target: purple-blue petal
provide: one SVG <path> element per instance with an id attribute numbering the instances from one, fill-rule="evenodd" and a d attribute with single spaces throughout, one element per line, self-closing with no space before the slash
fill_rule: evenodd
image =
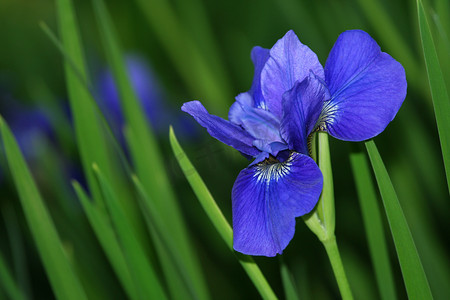
<path id="1" fill-rule="evenodd" d="M 284 143 L 280 142 L 275 142 L 268 140 L 260 139 L 258 139 L 253 141 L 253 145 L 260 150 L 260 151 L 269 153 L 275 157 L 277 156 L 279 152 L 284 150 L 288 150 L 288 145 Z"/>
<path id="2" fill-rule="evenodd" d="M 189 101 L 191 102 L 184 103 L 181 109 L 193 116 L 200 125 L 206 128 L 208 132 L 211 136 L 245 154 L 254 157 L 258 155 L 261 152 L 252 145 L 254 138 L 242 128 L 239 126 L 221 118 L 210 114 L 208 112 L 199 101 Z"/>
<path id="3" fill-rule="evenodd" d="M 323 178 L 318 166 L 310 157 L 294 152 L 284 163 L 269 163 L 265 161 L 247 168 L 241 171 L 233 187 L 232 196 L 233 213 L 234 249 L 239 252 L 250 255 L 273 256 L 281 254 L 293 237 L 295 229 L 295 218 L 303 215 L 311 211 L 317 203 L 322 189 Z"/>
<path id="4" fill-rule="evenodd" d="M 280 118 L 282 117 L 282 97 L 284 93 L 292 88 L 297 81 L 303 81 L 309 74 L 311 70 L 319 77 L 324 78 L 324 71 L 315 53 L 310 50 L 311 49 L 301 43 L 295 33 L 291 30 L 270 49 L 270 56 L 263 69 L 261 75 L 261 88 L 263 96 L 266 102 L 267 109 Z"/>
<path id="5" fill-rule="evenodd" d="M 307 143 L 307 137 L 314 129 L 317 124 L 325 100 L 329 99 L 329 92 L 323 81 L 311 72 L 310 76 L 302 81 L 295 84 L 294 87 L 283 95 L 283 118 L 281 124 L 280 132 L 283 139 L 288 143 L 289 149 L 305 154 L 308 154 Z"/>
<path id="6" fill-rule="evenodd" d="M 272 113 L 260 108 L 254 107 L 251 105 L 252 99 L 250 93 L 242 93 L 236 97 L 236 101 L 229 110 L 229 120 L 233 123 L 241 126 L 251 135 L 256 139 L 264 139 L 270 142 L 282 142 L 279 131 L 280 122 Z"/>
<path id="7" fill-rule="evenodd" d="M 253 62 L 255 67 L 253 80 L 251 88 L 249 92 L 253 98 L 254 103 L 253 104 L 254 107 L 264 108 L 266 106 L 264 98 L 261 91 L 261 73 L 264 66 L 266 62 L 269 57 L 269 50 L 261 47 L 257 46 L 252 49 L 251 54 L 251 58 Z"/>
<path id="8" fill-rule="evenodd" d="M 339 139 L 349 141 L 360 141 L 372 138 L 382 132 L 388 124 L 394 118 L 405 98 L 407 86 L 405 72 L 401 64 L 386 53 L 380 51 L 380 47 L 366 32 L 359 30 L 351 30 L 341 34 L 332 49 L 326 63 L 325 74 L 325 79 L 331 94 L 331 100 L 326 102 L 323 112 L 325 120 L 326 131 L 331 135 Z"/>

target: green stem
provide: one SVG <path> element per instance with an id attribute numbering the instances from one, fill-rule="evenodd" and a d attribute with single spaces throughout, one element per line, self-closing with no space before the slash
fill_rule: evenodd
<path id="1" fill-rule="evenodd" d="M 335 236 L 334 235 L 326 240 L 322 241 L 325 248 L 328 256 L 330 260 L 335 277 L 343 300 L 352 300 L 353 298 L 351 290 L 345 272 L 340 255 Z"/>
<path id="2" fill-rule="evenodd" d="M 315 136 L 311 137 L 310 148 L 312 157 L 318 164 L 323 175 L 323 189 L 319 200 L 314 211 L 303 217 L 306 224 L 315 235 L 317 236 L 324 246 L 331 263 L 341 295 L 344 300 L 353 299 L 351 291 L 345 272 L 337 245 L 336 238 L 334 233 L 335 229 L 335 216 L 334 195 L 333 180 L 328 138 L 328 134 L 324 132 L 318 132 L 318 139 L 317 155 L 315 152 Z"/>

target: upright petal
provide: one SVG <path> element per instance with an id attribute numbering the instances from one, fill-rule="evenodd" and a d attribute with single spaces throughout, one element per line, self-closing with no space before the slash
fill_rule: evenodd
<path id="1" fill-rule="evenodd" d="M 282 163 L 276 162 L 269 163 L 266 161 L 249 167 L 241 171 L 233 187 L 232 195 L 233 215 L 234 245 L 235 250 L 245 254 L 252 255 L 274 256 L 277 254 L 281 254 L 292 238 L 295 230 L 295 218 L 310 212 L 316 204 L 321 193 L 323 180 L 322 175 L 317 165 L 309 156 L 293 152 L 287 160 Z"/>
<path id="2" fill-rule="evenodd" d="M 261 88 L 268 110 L 280 118 L 282 115 L 282 95 L 287 91 L 291 89 L 297 81 L 303 81 L 309 74 L 311 69 L 318 77 L 324 78 L 324 71 L 315 53 L 310 50 L 307 46 L 301 43 L 295 33 L 291 30 L 270 49 L 270 56 L 263 69 L 261 75 Z"/>
<path id="3" fill-rule="evenodd" d="M 254 101 L 253 106 L 260 108 L 265 108 L 266 106 L 264 98 L 261 92 L 261 73 L 264 66 L 266 62 L 269 57 L 269 50 L 261 47 L 257 46 L 252 49 L 251 54 L 251 58 L 254 64 L 255 68 L 254 72 L 254 76 L 251 88 L 249 92 L 252 96 Z"/>
<path id="4" fill-rule="evenodd" d="M 405 98 L 407 85 L 404 70 L 400 63 L 395 60 L 389 55 L 381 51 L 378 45 L 366 32 L 359 30 L 351 30 L 341 34 L 332 49 L 326 63 L 325 78 L 332 97 L 326 104 L 323 111 L 325 130 L 338 139 L 350 141 L 359 141 L 371 138 L 382 132 L 388 124 L 394 118 Z"/>
<path id="5" fill-rule="evenodd" d="M 288 143 L 289 149 L 305 154 L 308 154 L 307 143 L 307 137 L 312 132 L 318 121 L 324 101 L 329 98 L 329 92 L 323 81 L 311 72 L 310 76 L 305 79 L 301 82 L 297 82 L 294 87 L 283 95 L 283 118 L 281 124 L 280 132 L 283 139 Z"/>
<path id="6" fill-rule="evenodd" d="M 247 155 L 254 157 L 258 155 L 261 152 L 252 145 L 254 138 L 243 129 L 241 127 L 214 115 L 210 115 L 208 112 L 199 101 L 189 101 L 191 102 L 184 103 L 181 109 L 193 116 L 200 125 L 206 128 L 209 134 L 213 137 L 226 144 Z"/>

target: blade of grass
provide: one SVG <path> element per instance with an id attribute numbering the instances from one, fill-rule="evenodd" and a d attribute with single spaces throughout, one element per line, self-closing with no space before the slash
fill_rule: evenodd
<path id="1" fill-rule="evenodd" d="M 117 234 L 119 242 L 124 253 L 129 266 L 132 279 L 134 282 L 138 292 L 138 298 L 143 299 L 167 299 L 165 292 L 152 264 L 146 255 L 144 249 L 137 239 L 136 232 L 133 228 L 121 209 L 117 198 L 112 189 L 110 184 L 105 177 L 96 164 L 93 164 L 93 170 L 100 187 L 108 210 L 110 215 L 113 226 Z"/>
<path id="2" fill-rule="evenodd" d="M 188 253 L 184 253 L 180 249 L 189 245 L 183 245 L 180 240 L 173 238 L 174 243 L 163 245 L 162 241 L 158 236 L 157 232 L 153 226 L 148 226 L 148 214 L 149 204 L 157 212 L 158 216 L 161 215 L 161 204 L 149 197 L 148 199 L 151 203 L 142 204 L 142 198 L 140 201 L 141 210 L 147 223 L 147 227 L 153 239 L 155 247 L 163 269 L 166 280 L 170 288 L 171 296 L 175 299 L 185 299 L 187 295 L 196 295 L 202 299 L 209 296 L 206 294 L 202 294 L 202 290 L 190 285 L 186 285 L 186 281 L 183 277 L 184 272 L 189 273 L 188 277 L 192 278 L 195 274 L 189 268 L 186 259 L 190 259 Z M 177 232 L 173 233 L 174 228 L 172 224 L 166 220 L 173 220 L 173 216 L 172 218 L 160 218 L 165 225 L 159 227 L 164 237 L 175 237 L 175 234 L 181 234 L 181 232 Z M 125 135 L 131 146 L 136 148 L 137 140 L 133 131 L 129 127 L 125 127 Z M 172 258 L 168 256 L 166 246 L 171 246 L 169 250 L 175 257 Z M 146 195 L 150 195 L 147 192 L 149 188 L 142 185 L 145 190 Z M 160 187 L 151 186 L 150 190 L 153 191 Z M 193 259 L 197 260 L 197 257 L 191 256 Z M 137 152 L 139 151 L 135 148 L 133 148 Z M 166 213 L 170 210 L 168 207 Z M 132 179 L 135 175 L 131 175 Z M 177 266 L 176 262 L 180 263 Z M 168 198 L 170 195 L 166 195 Z M 176 209 L 179 209 L 177 205 Z M 196 279 L 194 279 L 194 285 Z"/>
<path id="3" fill-rule="evenodd" d="M 259 268 L 252 258 L 252 257 L 238 253 L 233 251 L 233 234 L 232 229 L 219 208 L 202 179 L 182 149 L 176 137 L 172 127 L 170 129 L 170 142 L 175 156 L 182 170 L 204 210 L 220 235 L 224 240 L 229 249 L 237 255 L 239 261 L 259 292 L 263 299 L 277 299 L 269 284 Z"/>
<path id="4" fill-rule="evenodd" d="M 385 210 L 390 227 L 396 249 L 406 288 L 409 299 L 419 299 L 424 300 L 429 299 L 433 299 L 428 282 L 408 225 L 396 195 L 395 191 L 388 174 L 380 155 L 373 140 L 366 142 L 366 147 L 378 185 L 382 198 Z"/>
<path id="5" fill-rule="evenodd" d="M 300 299 L 298 295 L 297 291 L 292 274 L 290 272 L 286 264 L 282 258 L 280 258 L 280 271 L 286 300 L 298 300 Z"/>
<path id="6" fill-rule="evenodd" d="M 435 299 L 448 299 L 450 296 L 450 263 L 450 257 L 436 223 L 437 216 L 435 210 L 431 209 L 430 204 L 431 197 L 428 191 L 423 190 L 423 183 L 421 174 L 416 171 L 407 156 L 402 156 L 393 161 L 390 166 L 390 176 L 393 183 L 396 187 L 396 191 L 404 212 L 406 218 L 409 222 L 410 229 L 421 258 L 422 263 L 429 282 L 431 291 Z M 448 197 L 441 197 L 446 194 L 441 193 L 440 197 L 445 198 L 448 203 Z M 448 205 L 443 209 L 445 214 L 448 210 Z"/>
<path id="7" fill-rule="evenodd" d="M 85 212 L 89 222 L 95 233 L 99 242 L 103 249 L 111 264 L 130 299 L 138 299 L 136 291 L 124 255 L 118 242 L 114 231 L 107 215 L 93 203 L 90 200 L 78 182 L 73 181 L 72 184 Z"/>
<path id="8" fill-rule="evenodd" d="M 84 171 L 87 177 L 89 188 L 95 201 L 101 201 L 100 196 L 100 192 L 91 169 L 91 164 L 95 161 L 108 175 L 108 179 L 114 182 L 114 190 L 126 199 L 126 191 L 119 177 L 121 173 L 115 170 L 117 166 L 114 165 L 111 159 L 110 147 L 106 141 L 102 126 L 94 100 L 88 89 L 89 85 L 82 45 L 79 35 L 72 2 L 71 0 L 56 0 L 57 6 L 57 15 L 62 42 L 67 58 L 64 63 L 67 87 L 70 103 L 71 113 L 72 111 L 76 138 Z"/>
<path id="9" fill-rule="evenodd" d="M 0 286 L 3 286 L 3 290 L 6 292 L 10 299 L 21 300 L 25 300 L 26 298 L 24 294 L 20 288 L 18 286 L 14 280 L 14 279 L 3 258 L 2 254 L 0 252 Z"/>
<path id="10" fill-rule="evenodd" d="M 223 91 L 230 91 L 231 86 L 229 81 L 229 77 L 226 73 L 225 63 L 220 59 L 220 49 L 217 45 L 215 38 L 218 35 L 214 35 L 206 10 L 201 0 L 192 0 L 190 1 L 178 0 L 174 3 L 177 10 L 182 14 L 178 18 L 180 22 L 188 35 L 192 37 L 194 45 L 202 55 L 209 66 L 209 70 L 214 70 L 214 77 L 216 82 L 220 84 Z"/>
<path id="11" fill-rule="evenodd" d="M 187 291 L 189 292 L 193 299 L 201 299 L 202 296 L 197 294 L 190 274 L 184 266 L 184 262 L 181 261 L 181 257 L 177 253 L 177 246 L 174 240 L 170 235 L 166 235 L 164 229 L 166 225 L 164 221 L 159 214 L 153 201 L 149 197 L 144 188 L 137 177 L 133 174 L 132 179 L 139 196 L 139 204 L 144 215 L 150 232 L 151 232 L 157 247 L 162 247 L 160 252 L 165 254 L 162 264 L 166 262 L 171 262 L 170 273 L 166 275 L 168 281 L 173 279 L 169 275 L 173 275 L 174 271 L 177 272 L 176 276 L 179 276 Z M 187 294 L 184 294 L 183 299 L 186 299 Z M 179 296 L 179 292 L 175 295 Z M 181 289 L 182 292 L 185 289 Z"/>
<path id="12" fill-rule="evenodd" d="M 29 273 L 27 265 L 27 260 L 25 251 L 24 246 L 24 242 L 18 219 L 17 214 L 15 210 L 12 205 L 7 204 L 1 211 L 5 222 L 9 241 L 11 247 L 11 251 L 13 258 L 14 273 L 16 274 L 18 283 L 26 298 L 31 298 L 31 290 L 29 277 Z"/>
<path id="13" fill-rule="evenodd" d="M 7 159 L 19 196 L 27 222 L 35 242 L 52 287 L 57 299 L 78 300 L 86 299 L 86 295 L 65 254 L 62 244 L 52 220 L 38 190 L 11 132 L 6 124 L 0 116 L 0 129 Z"/>
<path id="14" fill-rule="evenodd" d="M 104 126 L 104 119 L 100 112 L 96 103 L 89 89 L 90 82 L 88 78 L 81 40 L 79 36 L 74 10 L 71 0 L 57 0 L 57 6 L 59 26 L 62 42 L 64 48 L 66 80 L 76 137 L 84 172 L 87 178 L 89 189 L 93 196 L 94 201 L 99 202 L 103 201 L 96 181 L 92 173 L 91 164 L 95 161 L 105 173 L 119 199 L 127 217 L 131 220 L 133 227 L 140 232 L 139 238 L 145 241 L 144 227 L 135 203 L 131 201 L 125 201 L 131 198 L 123 172 L 119 168 L 117 161 L 113 155 L 113 147 L 108 142 L 106 133 L 110 130 Z M 115 140 L 111 144 L 116 144 Z M 147 246 L 147 242 L 143 245 Z"/>
<path id="15" fill-rule="evenodd" d="M 136 0 L 141 9 L 147 17 L 147 20 L 172 60 L 175 66 L 194 95 L 202 95 L 209 102 L 211 106 L 218 111 L 228 111 L 229 105 L 229 101 L 233 98 L 228 89 L 222 85 L 215 75 L 215 70 L 211 68 L 210 62 L 205 60 L 205 58 L 198 49 L 187 32 L 178 21 L 179 20 L 168 1 L 146 0 Z"/>
<path id="16" fill-rule="evenodd" d="M 378 205 L 376 192 L 372 180 L 369 166 L 365 153 L 359 152 L 350 154 L 350 159 L 355 182 L 356 186 L 362 214 L 373 267 L 374 269 L 379 292 L 382 299 L 388 300 L 397 298 L 394 278 L 384 231 L 380 209 Z"/>
<path id="17" fill-rule="evenodd" d="M 129 126 L 127 137 L 129 142 L 133 161 L 139 176 L 144 182 L 147 193 L 155 203 L 158 210 L 164 216 L 163 220 L 166 220 L 166 226 L 163 227 L 166 235 L 174 236 L 176 243 L 176 255 L 180 256 L 179 260 L 184 262 L 184 266 L 192 279 L 196 293 L 202 299 L 209 299 L 207 288 L 198 261 L 191 246 L 181 212 L 169 183 L 165 169 L 162 162 L 164 161 L 159 149 L 155 138 L 150 129 L 149 124 L 128 78 L 119 43 L 110 17 L 102 0 L 93 0 L 93 4 L 99 26 L 101 30 L 105 50 L 117 84 L 125 117 Z M 165 256 L 163 252 L 159 252 L 159 256 Z M 174 292 L 179 291 L 175 288 Z M 173 276 L 177 274 L 172 272 Z"/>
<path id="18" fill-rule="evenodd" d="M 420 32 L 423 50 L 432 98 L 439 135 L 446 174 L 448 188 L 450 193 L 450 100 L 447 92 L 445 83 L 440 66 L 428 21 L 421 0 L 417 0 L 417 6 Z"/>
<path id="19" fill-rule="evenodd" d="M 343 261 L 344 261 L 352 291 L 354 295 L 355 299 L 374 300 L 380 300 L 380 294 L 376 292 L 377 287 L 374 281 L 375 281 L 372 275 L 368 270 L 368 266 L 366 258 L 361 257 L 359 249 L 356 251 L 349 247 L 349 244 L 343 247 L 341 252 Z M 389 300 L 393 300 L 397 298 L 393 298 Z"/>

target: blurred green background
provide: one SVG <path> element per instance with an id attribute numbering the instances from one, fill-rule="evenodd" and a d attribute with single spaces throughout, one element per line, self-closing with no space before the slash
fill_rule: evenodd
<path id="1" fill-rule="evenodd" d="M 435 299 L 450 299 L 449 199 L 436 125 L 420 41 L 415 1 L 338 0 L 299 1 L 294 0 L 226 1 L 191 0 L 153 1 L 106 1 L 124 53 L 137 57 L 153 73 L 154 81 L 147 83 L 160 91 L 153 108 L 163 110 L 166 119 L 152 122 L 170 179 L 186 222 L 188 231 L 206 278 L 210 296 L 214 299 L 258 299 L 259 295 L 206 216 L 191 190 L 173 155 L 168 139 L 169 123 L 173 125 L 178 138 L 227 218 L 231 222 L 231 188 L 237 175 L 248 163 L 246 159 L 207 135 L 206 131 L 182 115 L 180 108 L 185 101 L 199 99 L 211 113 L 226 117 L 235 95 L 249 89 L 254 73 L 249 51 L 256 45 L 269 48 L 290 29 L 294 30 L 302 42 L 312 48 L 324 66 L 329 51 L 340 33 L 349 29 L 362 29 L 369 33 L 384 50 L 404 65 L 408 81 L 408 95 L 396 118 L 375 141 L 387 167 L 413 235 Z M 0 6 L 0 113 L 10 125 L 17 121 L 17 111 L 41 110 L 48 120 L 49 128 L 30 124 L 36 131 L 18 128 L 14 135 L 33 134 L 33 140 L 25 146 L 32 148 L 28 163 L 67 250 L 77 252 L 81 260 L 79 272 L 88 276 L 83 284 L 89 285 L 89 279 L 97 291 L 89 295 L 98 299 L 123 299 L 125 295 L 90 227 L 70 184 L 72 178 L 84 182 L 70 115 L 63 66 L 64 57 L 38 24 L 43 21 L 58 35 L 55 1 L 1 0 Z M 336 206 L 336 232 L 347 273 L 356 299 L 379 299 L 349 158 L 350 153 L 364 150 L 363 143 L 350 143 L 331 139 Z M 54 297 L 24 218 L 12 180 L 2 154 L 0 171 L 0 250 L 20 286 L 34 299 L 50 299 Z M 299 218 L 295 237 L 280 258 L 255 258 L 278 297 L 284 298 L 279 267 L 281 259 L 288 265 L 302 299 L 338 299 L 339 294 L 326 254 L 318 240 Z M 100 34 L 91 2 L 84 0 L 74 2 L 94 97 L 102 98 L 101 83 L 108 69 Z M 425 1 L 448 91 L 450 87 L 450 5 L 448 0 Z M 400 300 L 406 297 L 400 271 L 386 220 L 384 220 Z M 0 299 L 8 297 L 0 290 Z M 107 117 L 110 122 L 118 121 Z"/>

